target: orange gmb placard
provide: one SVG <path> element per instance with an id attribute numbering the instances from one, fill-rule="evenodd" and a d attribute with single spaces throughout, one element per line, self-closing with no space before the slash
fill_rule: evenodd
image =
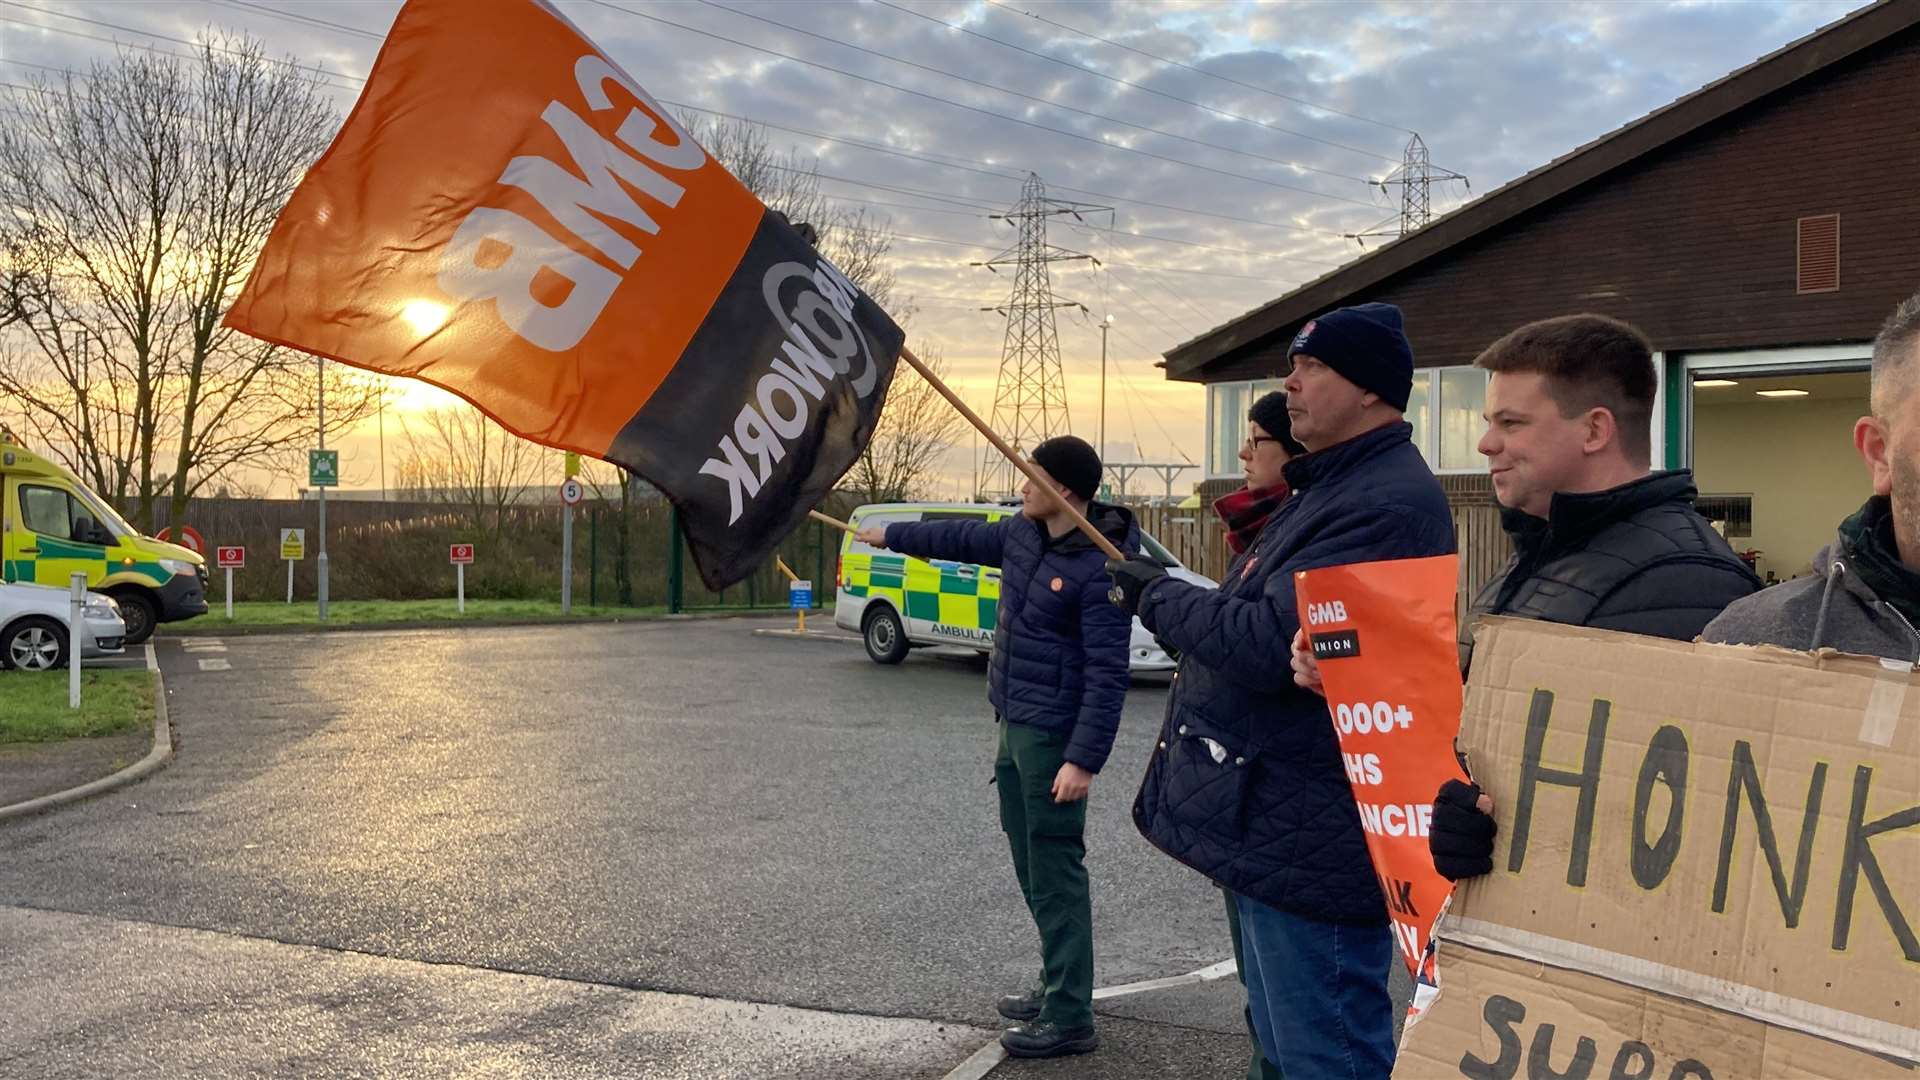
<path id="1" fill-rule="evenodd" d="M 389 374 L 420 377 L 465 397 L 505 426 L 539 442 L 602 456 L 671 371 L 735 270 L 765 211 L 752 194 L 703 150 L 635 80 L 608 59 L 558 11 L 539 0 L 409 0 L 395 20 L 362 96 L 326 155 L 306 176 L 279 219 L 227 324 L 251 335 Z"/>
<path id="2" fill-rule="evenodd" d="M 1297 572 L 1296 588 L 1301 624 L 1317 658 L 1329 708 L 1368 846 L 1402 953 L 1419 983 L 1432 987 L 1431 934 L 1454 886 L 1434 870 L 1427 843 L 1434 795 L 1447 779 L 1466 779 L 1453 750 L 1461 716 L 1462 686 L 1455 635 L 1456 555 L 1336 566 Z"/>

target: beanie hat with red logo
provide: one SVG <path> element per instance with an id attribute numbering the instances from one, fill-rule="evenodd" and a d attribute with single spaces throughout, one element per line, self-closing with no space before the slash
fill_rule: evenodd
<path id="1" fill-rule="evenodd" d="M 1401 310 L 1387 303 L 1369 303 L 1334 310 L 1309 321 L 1294 338 L 1288 355 L 1306 354 L 1319 360 L 1362 389 L 1374 393 L 1391 406 L 1404 412 L 1410 397 L 1414 365 L 1412 349 L 1404 333 Z"/>

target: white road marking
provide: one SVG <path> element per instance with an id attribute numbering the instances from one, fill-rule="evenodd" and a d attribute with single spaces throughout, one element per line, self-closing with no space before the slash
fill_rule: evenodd
<path id="1" fill-rule="evenodd" d="M 946 1075 L 942 1080 L 980 1080 L 985 1077 L 1008 1056 L 997 1039 L 979 1050 Z"/>
<path id="2" fill-rule="evenodd" d="M 198 660 L 199 671 L 224 671 L 231 670 L 231 662 L 223 658 L 212 658 Z"/>
<path id="3" fill-rule="evenodd" d="M 1212 981 L 1235 974 L 1235 962 L 1230 958 L 1185 974 L 1095 989 L 1092 996 L 1095 1002 L 1140 993 Z M 942 1080 L 982 1080 L 1007 1058 L 1006 1052 L 997 1039 L 983 1047 L 945 1075 Z"/>

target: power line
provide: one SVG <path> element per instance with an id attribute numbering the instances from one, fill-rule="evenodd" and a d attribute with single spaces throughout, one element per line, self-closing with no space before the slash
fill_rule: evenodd
<path id="1" fill-rule="evenodd" d="M 1021 175 L 965 164 L 955 163 L 845 137 L 791 127 L 768 121 L 663 99 L 661 104 L 703 114 L 716 116 L 855 147 L 886 155 L 1001 179 L 1020 181 Z M 1057 190 L 1070 192 L 1125 205 L 1145 207 L 1243 224 L 1344 239 L 1347 235 L 1341 231 L 1243 217 L 1063 185 L 1052 185 Z"/>
<path id="2" fill-rule="evenodd" d="M 992 5 L 1047 24 L 1088 39 L 1094 40 L 1169 65 L 1324 112 L 1345 117 L 1406 134 L 1413 134 L 1411 129 L 1342 110 L 1205 70 L 1198 67 L 1137 48 L 1030 12 L 1017 9 L 1001 0 L 986 0 Z"/>
<path id="3" fill-rule="evenodd" d="M 1351 146 L 1220 109 L 1103 72 L 1094 68 L 1034 50 L 904 6 L 887 0 L 874 0 L 878 4 L 983 40 L 1098 78 L 1212 113 L 1225 118 L 1258 126 L 1279 133 L 1293 136 L 1354 153 L 1387 161 L 1397 161 L 1393 157 L 1373 151 Z"/>
<path id="4" fill-rule="evenodd" d="M 313 26 L 343 31 L 378 41 L 384 41 L 384 36 L 376 32 L 333 22 L 315 17 L 281 10 L 245 0 L 213 0 L 226 6 L 243 9 L 249 9 L 283 19 Z"/>
<path id="5" fill-rule="evenodd" d="M 1178 332 L 1190 337 L 1194 336 L 1194 331 L 1184 323 L 1184 320 L 1173 314 L 1120 277 L 1111 277 L 1112 282 L 1120 285 L 1168 320 L 1171 325 L 1178 327 Z M 1108 267 L 1108 273 L 1112 274 L 1113 267 Z"/>
<path id="6" fill-rule="evenodd" d="M 1154 285 L 1184 305 L 1202 320 L 1202 326 L 1211 325 L 1214 321 L 1183 295 L 1155 275 L 1149 274 L 1150 279 Z M 1183 329 L 1187 325 L 1182 318 L 1181 323 Z M 1188 330 L 1190 337 L 1193 331 Z"/>
<path id="7" fill-rule="evenodd" d="M 316 78 L 308 81 L 323 85 L 331 85 L 324 82 L 324 74 L 317 68 L 308 69 L 292 61 L 248 53 L 216 45 L 210 42 L 196 42 L 49 9 L 40 8 L 14 0 L 0 0 L 0 4 L 38 14 L 67 19 L 125 33 L 187 46 L 193 49 L 204 49 L 246 59 L 253 59 L 288 67 L 298 72 L 312 71 Z M 5 21 L 56 32 L 63 32 L 98 40 L 102 39 L 61 28 L 0 17 Z M 125 42 L 131 47 L 144 48 L 180 58 L 191 59 L 178 54 Z M 124 44 L 108 40 L 113 44 Z"/>
<path id="8" fill-rule="evenodd" d="M 1002 208 L 976 200 L 957 198 L 906 186 L 883 184 L 871 181 L 853 179 L 819 171 L 815 169 L 801 169 L 785 166 L 771 166 L 780 171 L 787 171 L 816 176 L 822 179 L 943 202 L 981 212 L 981 217 Z"/>
<path id="9" fill-rule="evenodd" d="M 1088 143 L 1105 149 L 1118 151 L 1317 198 L 1373 208 L 1374 203 L 1295 186 L 1197 163 L 1143 149 L 1116 144 L 1097 138 L 1008 115 L 866 76 L 680 23 L 605 0 L 588 0 L 595 5 L 701 36 L 710 38 L 866 83 L 988 117 Z"/>
<path id="10" fill-rule="evenodd" d="M 834 201 L 860 204 L 864 205 L 917 212 L 943 214 L 968 218 L 977 221 L 985 216 L 980 213 L 934 207 L 920 206 L 860 198 L 828 192 L 822 192 L 821 197 Z"/>
<path id="11" fill-rule="evenodd" d="M 659 98 L 663 104 L 684 110 L 760 126 L 817 139 L 844 144 L 883 154 L 1015 181 L 1023 180 L 1021 174 L 982 168 L 944 155 L 933 154 L 929 152 L 915 153 L 851 138 L 787 126 L 764 120 Z"/>
<path id="12" fill-rule="evenodd" d="M 1020 179 L 1017 175 L 948 161 L 820 132 L 794 128 L 679 102 L 663 100 L 663 104 L 693 112 L 751 123 L 812 138 L 818 138 L 904 159 L 920 161 L 944 168 L 956 169 L 1007 180 Z M 1344 235 L 1331 230 L 1318 229 L 1287 223 L 1265 221 L 1145 200 L 1133 199 L 1092 190 L 1060 185 L 1059 190 L 1075 192 L 1131 205 L 1142 206 L 1245 224 L 1338 236 Z M 295 20 L 304 23 L 374 40 L 384 40 L 382 35 L 367 30 L 314 17 L 285 12 L 247 0 L 217 0 L 222 4 Z M 971 208 L 987 209 L 991 206 L 980 201 L 964 202 L 945 195 L 897 186 L 882 185 L 819 173 L 825 179 L 946 202 Z M 165 55 L 188 59 L 180 54 L 150 46 L 119 42 L 64 28 L 0 17 L 2 21 L 112 44 L 127 44 Z M 1246 250 L 1138 233 L 1121 233 L 1127 237 L 1171 243 L 1256 257 L 1282 257 Z M 104 26 L 124 32 L 199 47 L 180 39 L 152 34 L 115 24 L 99 23 Z M 306 81 L 335 89 L 352 90 L 321 78 Z M 365 83 L 366 78 L 337 72 L 333 77 Z M 1323 265 L 1340 265 L 1296 256 L 1284 256 L 1298 261 Z M 0 0 L 11 6 L 52 14 L 12 0 Z M 67 71 L 20 61 L 8 61 L 49 70 Z M 301 71 L 311 70 L 288 61 L 278 61 Z M 1178 271 L 1195 274 L 1199 271 Z"/>
<path id="13" fill-rule="evenodd" d="M 1084 230 L 1090 233 L 1097 232 L 1110 232 L 1113 237 L 1159 242 L 1256 258 L 1281 259 L 1331 267 L 1344 266 L 1344 262 L 1313 259 L 1286 252 L 1275 252 L 1227 246 L 1144 233 L 1108 229 L 1110 230 Z"/>
<path id="14" fill-rule="evenodd" d="M 704 5 L 898 64 L 960 81 L 967 84 L 1076 114 L 1212 149 L 1282 166 L 1364 184 L 1371 183 L 1371 179 L 1222 145 L 1080 108 L 968 77 L 797 27 L 767 17 L 725 6 L 714 0 L 697 0 Z"/>
<path id="15" fill-rule="evenodd" d="M 1275 279 L 1271 276 L 1261 276 L 1123 262 L 1116 262 L 1111 264 L 1122 268 L 1155 270 L 1165 273 L 1178 273 L 1198 276 L 1253 281 L 1270 285 Z M 923 236 L 915 234 L 895 233 L 895 239 L 988 251 L 1002 250 L 994 245 L 944 238 Z"/>
<path id="16" fill-rule="evenodd" d="M 748 123 L 803 136 L 855 147 L 890 156 L 1017 182 L 1023 181 L 1024 174 L 994 170 L 955 161 L 940 155 L 930 156 L 879 145 L 848 137 L 794 127 L 663 98 L 661 104 L 688 111 Z M 1283 222 L 1267 221 L 1123 196 L 1065 185 L 1054 185 L 1058 190 L 1072 192 L 1098 199 L 1244 224 L 1345 239 L 1344 232 Z M 383 40 L 382 35 L 364 29 L 305 15 L 296 15 L 246 0 L 218 0 L 224 4 L 288 18 L 374 40 Z M 338 76 L 364 82 L 365 78 L 343 74 Z"/>
<path id="17" fill-rule="evenodd" d="M 1148 414 L 1167 441 L 1170 449 L 1181 457 L 1187 465 L 1199 467 L 1180 446 L 1160 420 L 1158 410 L 1147 408 Z M 1140 399 L 1144 408 L 1147 404 L 1144 397 L 1133 384 L 1122 366 L 1116 364 L 1115 369 L 1123 384 L 1131 394 Z M 1135 348 L 1149 355 L 1158 355 L 1151 349 L 1142 345 L 1123 330 L 1115 328 L 1123 339 L 1133 344 Z"/>

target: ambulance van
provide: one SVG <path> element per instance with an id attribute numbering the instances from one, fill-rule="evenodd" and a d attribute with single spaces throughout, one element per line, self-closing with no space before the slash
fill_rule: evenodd
<path id="1" fill-rule="evenodd" d="M 835 626 L 861 635 L 870 659 L 883 664 L 898 664 L 912 647 L 957 646 L 991 653 L 1000 591 L 1001 570 L 969 563 L 918 559 L 860 543 L 852 533 L 844 533 L 839 557 L 835 606 Z M 855 529 L 904 522 L 955 520 L 997 521 L 1020 511 L 1018 506 L 959 503 L 899 503 L 866 505 L 855 510 L 848 521 Z M 1130 669 L 1134 675 L 1170 673 L 1176 665 L 1136 618 L 1129 650 Z M 1180 579 L 1212 588 L 1217 584 L 1185 567 L 1142 529 L 1142 550 Z"/>
<path id="2" fill-rule="evenodd" d="M 57 463 L 32 451 L 6 434 L 0 433 L 0 534 L 0 581 L 68 587 L 72 572 L 85 571 L 89 590 L 112 596 L 126 625 L 126 645 L 144 643 L 160 623 L 189 619 L 207 613 L 205 560 L 192 550 L 141 535 L 108 504 Z"/>

